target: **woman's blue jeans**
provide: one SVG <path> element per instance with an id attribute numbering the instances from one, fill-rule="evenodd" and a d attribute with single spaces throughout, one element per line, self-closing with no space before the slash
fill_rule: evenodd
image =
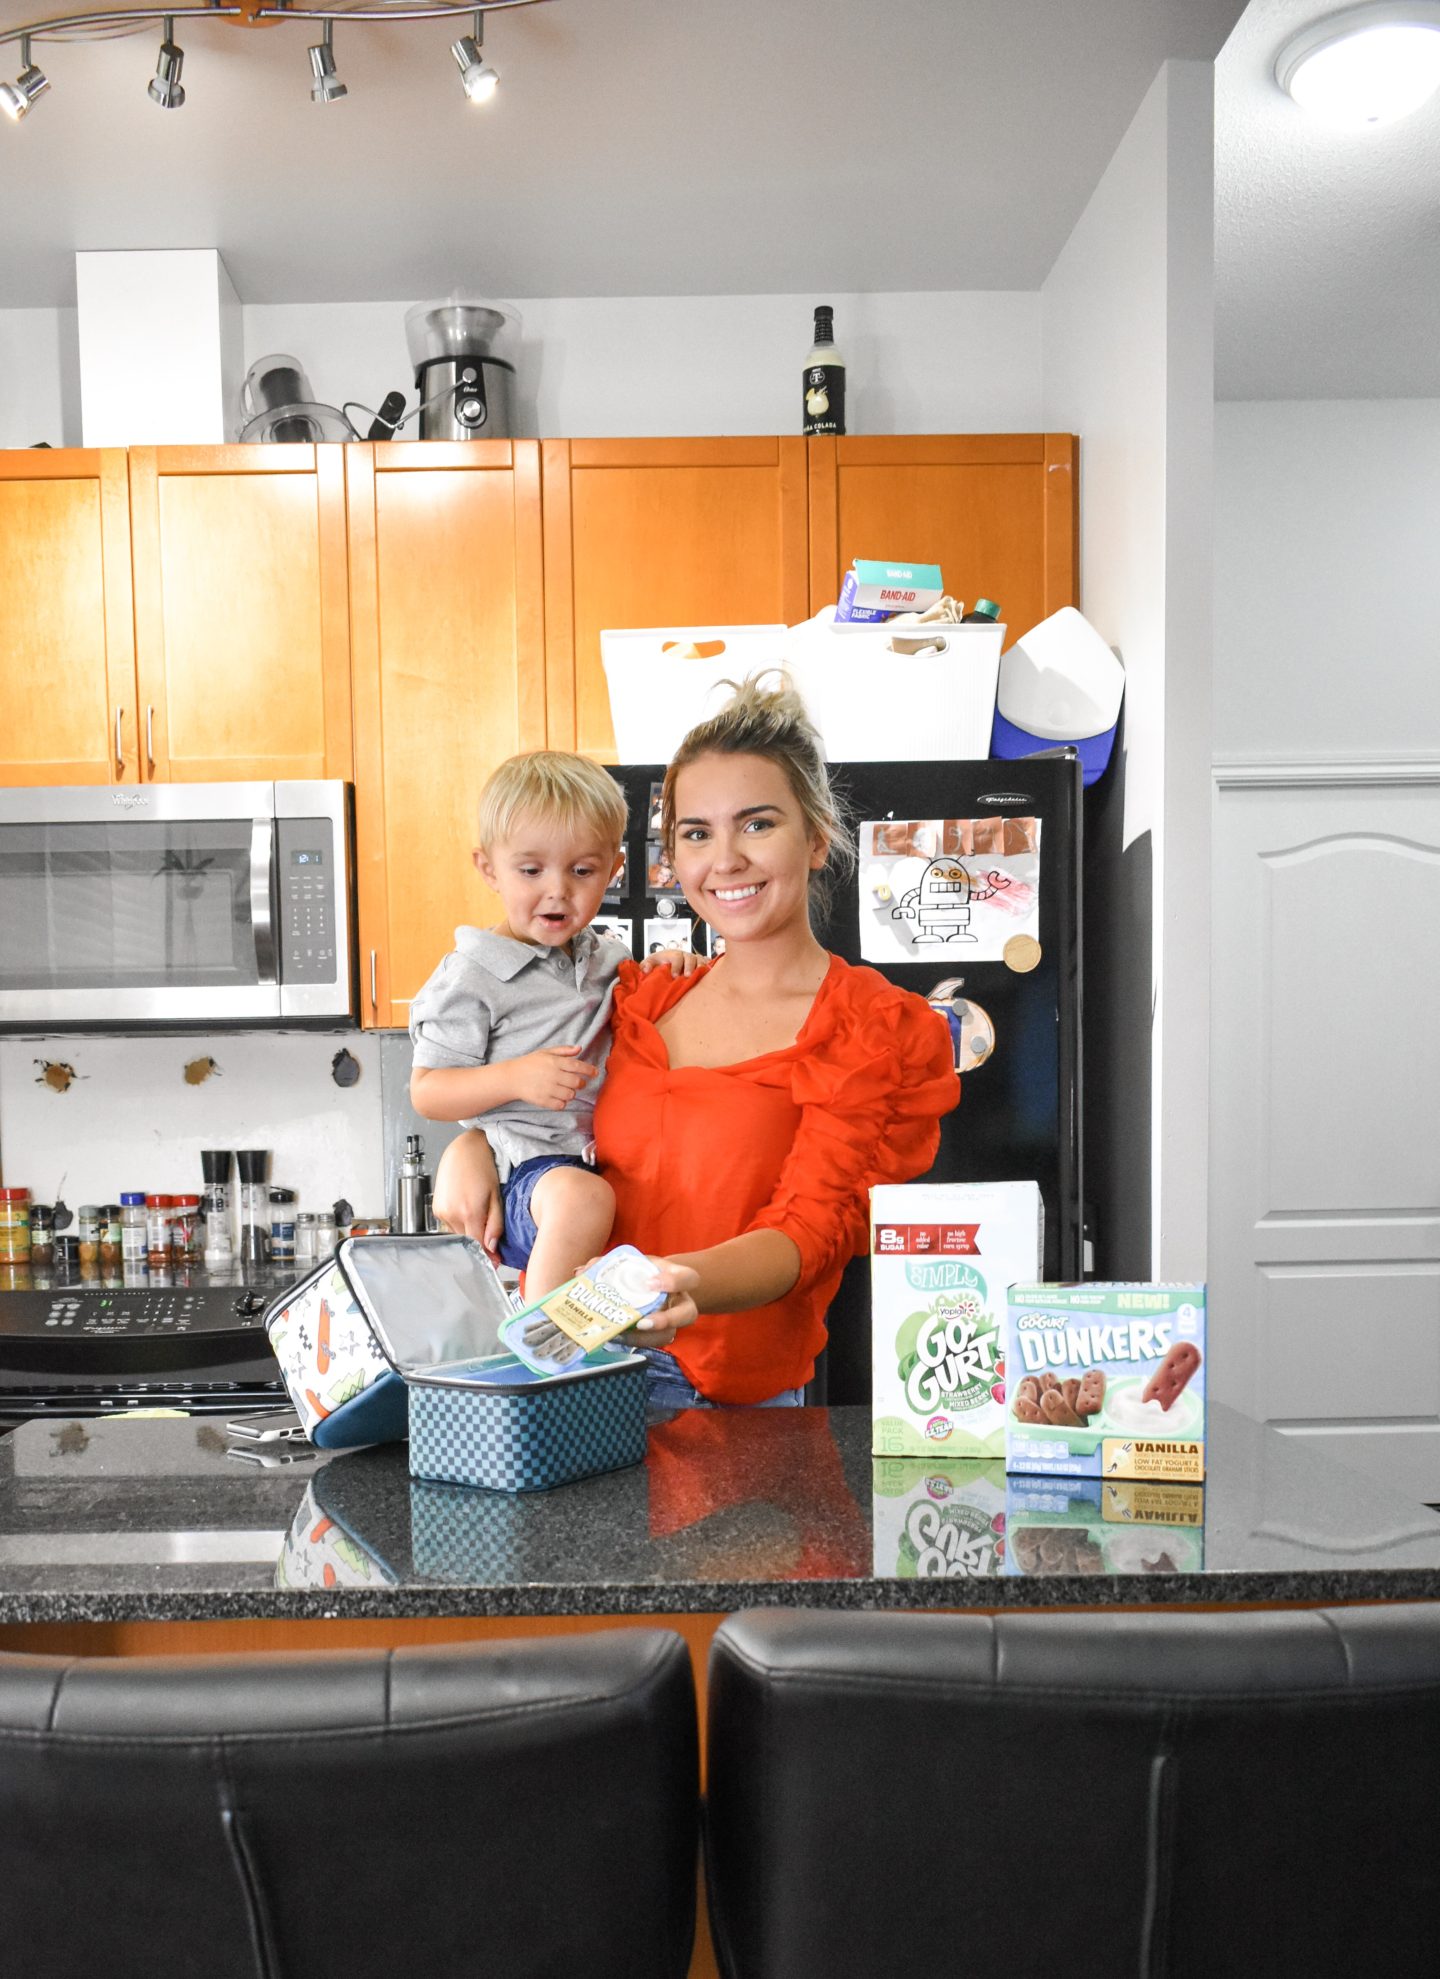
<path id="1" fill-rule="evenodd" d="M 751 1406 L 769 1408 L 803 1406 L 803 1388 L 787 1389 L 758 1404 L 719 1404 L 704 1397 L 689 1381 L 673 1356 L 661 1349 L 641 1348 L 649 1365 L 647 1393 L 647 1402 L 650 1407 L 670 1409 Z"/>

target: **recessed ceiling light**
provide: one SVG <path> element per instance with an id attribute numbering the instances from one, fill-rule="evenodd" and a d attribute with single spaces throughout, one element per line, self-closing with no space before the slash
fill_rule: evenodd
<path id="1" fill-rule="evenodd" d="M 1276 58 L 1276 80 L 1300 106 L 1328 123 L 1354 128 L 1390 123 L 1418 109 L 1440 86 L 1440 0 L 1377 0 L 1371 4 L 1353 6 L 1316 22 L 1291 39 Z"/>

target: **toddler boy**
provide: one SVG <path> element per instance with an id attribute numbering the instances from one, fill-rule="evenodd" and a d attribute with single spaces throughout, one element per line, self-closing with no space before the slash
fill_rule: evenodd
<path id="1" fill-rule="evenodd" d="M 457 928 L 455 945 L 412 1002 L 410 1028 L 414 1051 L 410 1102 L 422 1117 L 481 1127 L 493 1148 L 502 1188 L 503 1232 L 485 1232 L 504 1263 L 526 1270 L 526 1298 L 543 1297 L 607 1247 L 614 1213 L 613 1191 L 588 1163 L 596 1090 L 609 1046 L 611 994 L 625 948 L 589 927 L 621 862 L 627 811 L 621 789 L 603 768 L 579 755 L 542 750 L 509 759 L 494 772 L 481 792 L 475 865 L 502 903 L 505 918 L 494 929 Z"/>

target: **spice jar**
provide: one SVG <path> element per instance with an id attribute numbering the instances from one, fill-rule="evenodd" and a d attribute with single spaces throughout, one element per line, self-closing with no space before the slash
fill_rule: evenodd
<path id="1" fill-rule="evenodd" d="M 30 1193 L 27 1188 L 0 1189 L 0 1263 L 29 1266 L 31 1239 L 30 1218 Z"/>
<path id="2" fill-rule="evenodd" d="M 195 1194 L 183 1194 L 174 1198 L 174 1213 L 172 1234 L 175 1264 L 199 1262 L 203 1256 L 204 1240 L 199 1196 Z"/>
<path id="3" fill-rule="evenodd" d="M 98 1266 L 100 1254 L 100 1240 L 103 1217 L 102 1209 L 96 1205 L 82 1205 L 77 1212 L 77 1233 L 79 1248 L 78 1257 L 82 1268 Z"/>
<path id="4" fill-rule="evenodd" d="M 272 1263 L 289 1266 L 295 1262 L 296 1254 L 296 1192 L 289 1188 L 273 1186 L 269 1190 L 270 1216 L 270 1258 Z"/>
<path id="5" fill-rule="evenodd" d="M 299 1212 L 295 1220 L 295 1262 L 297 1266 L 309 1266 L 315 1262 L 315 1234 L 316 1216 L 309 1212 Z"/>
<path id="6" fill-rule="evenodd" d="M 314 1249 L 313 1262 L 320 1265 L 334 1255 L 338 1242 L 336 1221 L 332 1210 L 315 1213 L 314 1222 Z"/>
<path id="7" fill-rule="evenodd" d="M 121 1235 L 122 1263 L 127 1273 L 133 1270 L 144 1270 L 147 1252 L 147 1217 L 145 1196 L 137 1191 L 121 1194 Z"/>
<path id="8" fill-rule="evenodd" d="M 146 1261 L 151 1271 L 167 1269 L 172 1261 L 172 1242 L 173 1198 L 164 1194 L 146 1194 L 145 1201 L 147 1241 L 146 1250 Z"/>
<path id="9" fill-rule="evenodd" d="M 30 1220 L 30 1259 L 33 1269 L 47 1269 L 54 1263 L 55 1227 L 53 1206 L 36 1204 L 31 1207 Z"/>
<path id="10" fill-rule="evenodd" d="M 120 1265 L 122 1254 L 122 1212 L 119 1204 L 107 1204 L 102 1208 L 99 1238 L 99 1260 L 102 1270 L 107 1272 Z"/>

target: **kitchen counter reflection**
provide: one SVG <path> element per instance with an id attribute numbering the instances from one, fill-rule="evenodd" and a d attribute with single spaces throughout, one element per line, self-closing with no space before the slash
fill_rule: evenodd
<path id="1" fill-rule="evenodd" d="M 691 1412 L 655 1420 L 645 1465 L 550 1492 L 514 1497 L 410 1480 L 402 1446 L 333 1456 L 285 1445 L 243 1458 L 213 1418 L 28 1422 L 0 1442 L 0 1622 L 53 1622 L 331 1616 L 558 1615 L 724 1611 L 763 1603 L 868 1608 L 1370 1600 L 1440 1597 L 1440 1516 L 1217 1404 L 1211 1412 L 1207 1487 L 1098 1487 L 1071 1480 L 1006 1479 L 999 1464 L 871 1458 L 868 1410 Z"/>

